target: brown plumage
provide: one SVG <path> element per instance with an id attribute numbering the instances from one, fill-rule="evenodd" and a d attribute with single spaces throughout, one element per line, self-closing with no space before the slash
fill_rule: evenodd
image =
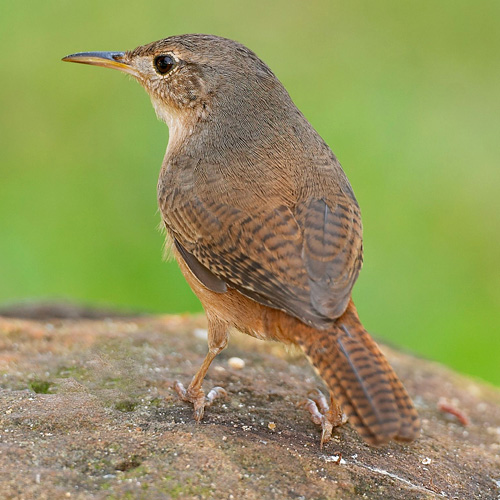
<path id="1" fill-rule="evenodd" d="M 174 254 L 186 279 L 203 304 L 209 321 L 209 353 L 187 390 L 178 382 L 175 387 L 182 398 L 194 404 L 196 419 L 202 418 L 205 407 L 224 391 L 218 387 L 206 400 L 201 385 L 212 359 L 226 346 L 230 326 L 256 337 L 300 345 L 362 436 L 368 443 L 379 444 L 392 439 L 414 440 L 419 434 L 419 420 L 408 394 L 373 340 L 361 325 L 350 295 L 362 264 L 362 225 L 358 203 L 337 158 L 297 108 L 275 75 L 254 53 L 237 42 L 209 35 L 185 35 L 172 37 L 123 53 L 84 53 L 68 56 L 65 60 L 112 67 L 130 73 L 147 89 L 158 116 L 169 124 L 170 138 L 158 184 L 158 201 L 165 227 L 173 242 Z M 338 423 L 333 410 L 321 416 L 326 441 L 332 425 Z"/>
<path id="2" fill-rule="evenodd" d="M 301 336 L 297 340 L 348 415 L 351 421 L 365 440 L 371 444 L 380 444 L 392 439 L 410 441 L 419 435 L 420 425 L 417 413 L 410 398 L 402 384 L 375 342 L 366 331 L 359 320 L 354 304 L 351 300 L 344 314 L 335 322 L 335 326 L 329 331 L 311 331 Z"/>

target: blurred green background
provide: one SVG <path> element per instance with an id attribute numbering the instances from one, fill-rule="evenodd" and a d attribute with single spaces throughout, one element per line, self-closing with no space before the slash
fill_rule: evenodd
<path id="1" fill-rule="evenodd" d="M 499 0 L 383 1 L 157 1 L 127 2 L 112 0 L 13 2 L 2 1 L 0 9 L 2 60 L 0 64 L 0 305 L 28 299 L 67 299 L 75 302 L 157 312 L 200 311 L 199 303 L 182 278 L 174 262 L 161 262 L 163 236 L 157 231 L 156 182 L 168 136 L 167 126 L 157 121 L 147 95 L 138 84 L 114 71 L 59 62 L 62 56 L 78 51 L 123 50 L 174 34 L 190 32 L 213 33 L 242 41 L 264 59 L 286 86 L 295 102 L 334 150 L 348 174 L 362 208 L 365 231 L 365 265 L 353 294 L 365 326 L 380 338 L 500 385 L 500 281 L 498 261 L 500 256 L 500 60 Z"/>

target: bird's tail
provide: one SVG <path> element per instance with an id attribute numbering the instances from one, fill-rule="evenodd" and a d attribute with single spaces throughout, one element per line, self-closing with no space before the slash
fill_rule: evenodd
<path id="1" fill-rule="evenodd" d="M 368 443 L 378 445 L 385 443 L 392 439 L 409 441 L 417 438 L 420 432 L 420 421 L 412 401 L 404 387 L 375 342 L 363 327 L 358 317 L 354 304 L 351 300 L 345 313 L 337 320 L 333 329 L 324 331 L 317 330 L 299 338 L 298 342 L 333 394 L 357 430 Z"/>

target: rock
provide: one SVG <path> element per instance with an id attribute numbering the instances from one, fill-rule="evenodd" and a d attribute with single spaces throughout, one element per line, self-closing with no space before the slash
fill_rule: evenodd
<path id="1" fill-rule="evenodd" d="M 227 349 L 217 357 L 206 378 L 205 389 L 219 384 L 228 390 L 229 399 L 215 402 L 199 425 L 192 420 L 192 408 L 179 400 L 170 387 L 176 378 L 187 384 L 201 363 L 208 347 L 198 333 L 207 327 L 203 317 L 178 316 L 101 318 L 97 313 L 85 318 L 30 320 L 0 316 L 0 369 L 1 377 L 0 432 L 0 497 L 32 499 L 178 498 L 251 499 L 425 499 L 429 498 L 490 499 L 500 496 L 500 390 L 455 373 L 439 365 L 387 348 L 383 348 L 414 399 L 423 421 L 423 436 L 415 443 L 373 448 L 365 445 L 348 424 L 337 430 L 333 440 L 321 451 L 319 447 L 320 433 L 298 404 L 311 389 L 321 385 L 304 357 L 277 344 L 261 342 L 235 332 Z M 245 366 L 238 370 L 231 369 L 228 360 L 234 356 L 245 360 Z"/>

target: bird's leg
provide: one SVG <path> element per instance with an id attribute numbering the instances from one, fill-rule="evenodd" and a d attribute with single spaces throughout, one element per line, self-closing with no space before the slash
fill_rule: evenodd
<path id="1" fill-rule="evenodd" d="M 209 350 L 200 368 L 193 378 L 187 389 L 179 381 L 175 381 L 174 387 L 180 398 L 185 401 L 193 403 L 194 407 L 194 417 L 196 421 L 200 421 L 203 416 L 205 408 L 210 406 L 214 400 L 227 395 L 226 391 L 221 387 L 215 387 L 209 391 L 206 397 L 202 388 L 203 380 L 211 363 L 217 355 L 226 347 L 228 340 L 228 328 L 227 324 L 217 319 L 211 319 L 209 316 L 208 335 L 208 344 Z"/>
<path id="2" fill-rule="evenodd" d="M 321 443 L 320 446 L 322 448 L 324 444 L 330 441 L 333 429 L 345 423 L 346 419 L 341 407 L 330 392 L 330 404 L 328 404 L 327 400 L 323 393 L 317 389 L 308 394 L 308 399 L 302 403 L 304 408 L 309 411 L 312 421 L 317 425 L 321 425 L 322 429 Z"/>

